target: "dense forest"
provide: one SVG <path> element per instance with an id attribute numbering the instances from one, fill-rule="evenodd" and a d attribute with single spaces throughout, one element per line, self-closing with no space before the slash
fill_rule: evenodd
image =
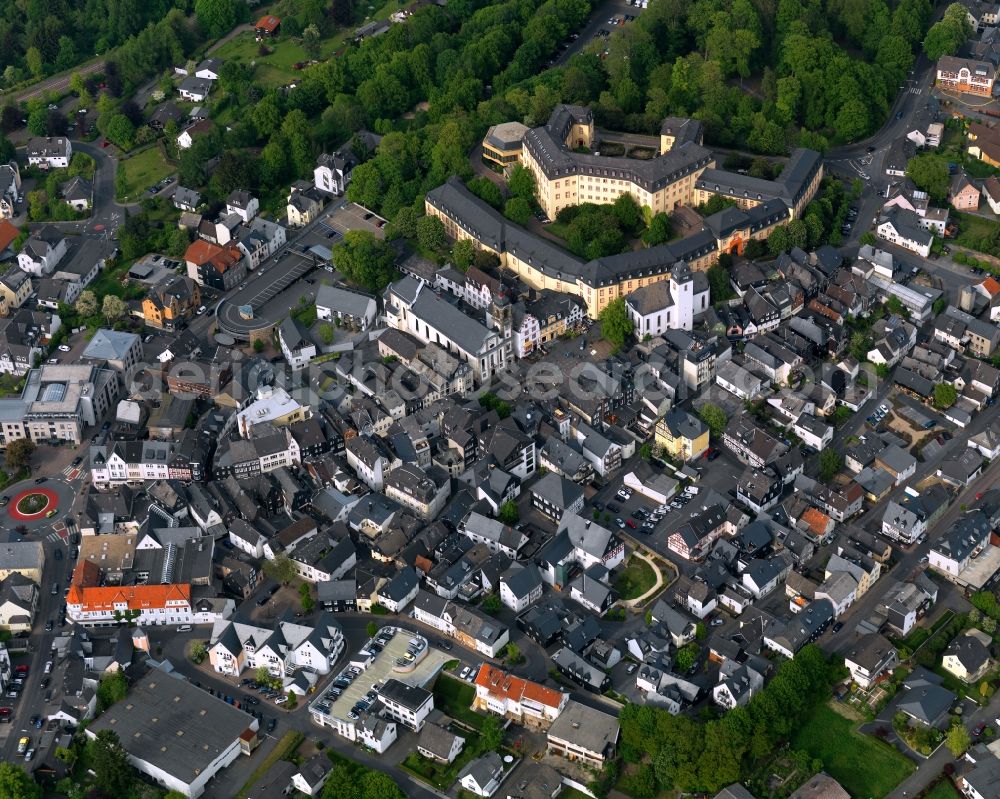
<path id="1" fill-rule="evenodd" d="M 385 135 L 377 154 L 355 171 L 349 196 L 392 220 L 406 208 L 394 232 L 410 235 L 425 192 L 453 174 L 471 177 L 468 155 L 489 125 L 513 119 L 539 125 L 559 101 L 592 105 L 602 127 L 655 134 L 663 115 L 691 115 L 705 122 L 707 143 L 775 155 L 801 144 L 824 150 L 829 144 L 858 139 L 880 127 L 930 24 L 930 0 L 654 0 L 635 20 L 557 66 L 552 66 L 571 33 L 582 29 L 592 10 L 591 0 L 450 0 L 446 6 L 426 5 L 381 36 L 365 40 L 304 71 L 294 90 L 267 88 L 256 82 L 250 64 L 229 62 L 212 100 L 214 116 L 224 115 L 228 124 L 179 156 L 181 181 L 222 196 L 235 185 L 253 188 L 264 197 L 278 198 L 290 179 L 308 176 L 316 153 L 340 146 L 364 127 Z M 12 10 L 25 0 L 0 0 L 7 5 L 4 56 L 23 66 L 26 50 L 41 49 L 40 31 L 47 31 L 43 64 L 56 64 L 61 36 L 74 46 L 88 38 L 113 45 L 107 89 L 126 100 L 131 87 L 201 51 L 202 43 L 219 35 L 248 14 L 243 0 L 53 0 L 29 0 L 24 14 Z M 362 18 L 351 0 L 281 0 L 273 7 L 283 20 L 284 35 L 295 37 L 313 25 L 324 38 Z M 210 182 L 204 164 L 223 156 Z"/>
<path id="2" fill-rule="evenodd" d="M 172 0 L 0 0 L 0 69 L 3 87 L 56 71 L 66 70 L 122 44 L 151 24 L 161 21 L 173 8 L 185 12 L 189 3 Z"/>

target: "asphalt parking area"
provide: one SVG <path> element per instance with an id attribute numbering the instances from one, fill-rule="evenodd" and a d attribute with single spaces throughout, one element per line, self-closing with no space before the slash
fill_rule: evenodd
<path id="1" fill-rule="evenodd" d="M 404 656 L 411 641 L 419 635 L 404 629 L 395 627 L 396 633 L 374 660 L 332 703 L 327 715 L 347 721 L 351 708 L 370 691 L 375 684 L 383 684 L 391 677 L 410 685 L 422 686 L 430 681 L 450 658 L 427 641 L 427 652 L 421 661 L 409 672 L 400 672 L 395 670 L 396 661 Z M 314 701 L 310 709 L 314 713 L 323 713 L 317 706 L 327 697 L 325 692 Z M 357 657 L 351 656 L 350 661 L 356 661 Z"/>
<path id="2" fill-rule="evenodd" d="M 354 203 L 347 203 L 343 207 L 332 210 L 318 226 L 324 226 L 335 231 L 341 235 L 351 230 L 367 230 L 379 238 L 384 238 L 384 230 L 378 223 L 384 224 L 385 220 L 365 208 Z"/>

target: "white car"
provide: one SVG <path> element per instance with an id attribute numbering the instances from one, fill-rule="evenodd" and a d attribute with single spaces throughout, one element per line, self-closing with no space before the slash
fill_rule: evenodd
<path id="1" fill-rule="evenodd" d="M 197 312 L 198 316 L 203 314 L 207 311 L 207 307 L 203 305 L 198 308 Z"/>
<path id="2" fill-rule="evenodd" d="M 62 344 L 58 346 L 58 350 L 62 352 L 68 352 L 72 351 L 70 346 L 65 344 Z"/>
<path id="3" fill-rule="evenodd" d="M 465 680 L 467 679 L 471 671 L 471 667 L 465 666 L 460 673 L 460 679 Z"/>

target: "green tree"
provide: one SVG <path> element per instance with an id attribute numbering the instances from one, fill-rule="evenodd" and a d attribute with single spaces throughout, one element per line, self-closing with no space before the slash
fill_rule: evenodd
<path id="1" fill-rule="evenodd" d="M 321 34 L 318 28 L 315 24 L 309 24 L 302 32 L 301 38 L 302 40 L 302 47 L 308 57 L 313 60 L 319 57 L 322 43 L 321 38 Z"/>
<path id="2" fill-rule="evenodd" d="M 343 242 L 337 245 L 333 251 L 333 261 L 337 268 L 354 283 L 365 288 L 374 293 L 380 293 L 392 280 L 396 273 L 394 268 L 395 256 L 391 247 L 385 242 L 376 238 L 372 233 L 362 230 L 352 230 L 345 234 Z"/>
<path id="3" fill-rule="evenodd" d="M 103 793 L 110 796 L 128 796 L 135 781 L 135 775 L 117 735 L 113 730 L 100 730 L 95 739 L 89 742 L 91 767 L 95 774 L 96 784 L 100 785 Z"/>
<path id="4" fill-rule="evenodd" d="M 287 555 L 283 553 L 278 553 L 274 558 L 266 561 L 264 565 L 264 570 L 267 575 L 278 582 L 286 584 L 292 580 L 298 574 L 295 565 Z"/>
<path id="5" fill-rule="evenodd" d="M 467 184 L 467 188 L 483 200 L 498 210 L 502 210 L 504 202 L 503 197 L 500 189 L 494 181 L 487 177 L 483 176 L 479 176 L 469 180 Z"/>
<path id="6" fill-rule="evenodd" d="M 106 138 L 113 143 L 126 151 L 132 147 L 135 133 L 135 128 L 132 122 L 123 114 L 116 114 L 111 117 L 106 126 L 104 132 Z"/>
<path id="7" fill-rule="evenodd" d="M 28 48 L 25 54 L 25 63 L 30 71 L 35 77 L 39 77 L 43 74 L 44 68 L 43 58 L 41 53 L 38 48 L 33 46 Z"/>
<path id="8" fill-rule="evenodd" d="M 523 654 L 518 646 L 512 642 L 506 645 L 505 650 L 505 658 L 510 664 L 514 665 L 522 663 L 525 659 Z"/>
<path id="9" fill-rule="evenodd" d="M 821 452 L 819 456 L 819 473 L 820 479 L 826 482 L 832 479 L 836 474 L 840 472 L 844 465 L 844 456 L 832 447 L 828 447 Z"/>
<path id="10" fill-rule="evenodd" d="M 642 224 L 643 220 L 642 210 L 631 194 L 622 192 L 616 199 L 612 206 L 612 211 L 622 228 L 629 231 L 634 232 L 638 230 Z"/>
<path id="11" fill-rule="evenodd" d="M 366 627 L 366 632 L 369 638 L 372 638 L 376 636 L 379 630 L 379 626 L 374 622 L 369 622 Z"/>
<path id="12" fill-rule="evenodd" d="M 269 685 L 273 683 L 274 679 L 266 666 L 260 666 L 255 671 L 255 681 L 261 685 Z"/>
<path id="13" fill-rule="evenodd" d="M 201 641 L 195 641 L 191 648 L 190 657 L 195 664 L 203 663 L 208 654 L 207 646 Z"/>
<path id="14" fill-rule="evenodd" d="M 654 215 L 651 219 L 647 228 L 642 235 L 643 242 L 649 246 L 653 246 L 665 243 L 670 240 L 673 234 L 672 226 L 669 218 L 666 214 L 661 212 Z"/>
<path id="15" fill-rule="evenodd" d="M 860 244 L 865 244 L 873 246 L 877 243 L 877 238 L 875 234 L 871 231 L 867 231 L 861 235 L 859 239 Z"/>
<path id="16" fill-rule="evenodd" d="M 127 694 L 128 688 L 128 682 L 123 672 L 119 670 L 111 673 L 101 679 L 97 691 L 97 697 L 99 710 L 103 711 L 117 702 L 123 700 Z"/>
<path id="17" fill-rule="evenodd" d="M 950 384 L 941 382 L 935 385 L 933 399 L 934 406 L 939 409 L 947 409 L 954 405 L 957 400 L 957 390 Z"/>
<path id="18" fill-rule="evenodd" d="M 259 353 L 265 349 L 265 345 L 263 339 L 258 338 L 253 341 L 253 345 L 252 345 L 254 352 Z"/>
<path id="19" fill-rule="evenodd" d="M 199 26 L 207 38 L 218 38 L 227 33 L 235 27 L 240 15 L 239 0 L 195 0 L 195 13 Z"/>
<path id="20" fill-rule="evenodd" d="M 519 511 L 517 503 L 513 500 L 509 500 L 500 506 L 497 518 L 506 525 L 515 525 L 519 520 Z"/>
<path id="21" fill-rule="evenodd" d="M 15 439 L 9 442 L 5 454 L 5 463 L 8 470 L 13 473 L 18 473 L 30 467 L 31 458 L 35 450 L 35 443 L 30 439 L 25 438 L 23 439 Z"/>
<path id="22" fill-rule="evenodd" d="M 360 781 L 360 799 L 404 799 L 404 795 L 389 776 L 385 773 L 366 769 Z"/>
<path id="23" fill-rule="evenodd" d="M 48 111 L 43 105 L 29 112 L 27 126 L 29 132 L 36 136 L 43 136 L 47 135 L 48 116 Z"/>
<path id="24" fill-rule="evenodd" d="M 947 747 L 954 757 L 959 757 L 965 753 L 971 745 L 971 737 L 969 732 L 963 723 L 959 722 L 950 728 L 947 734 L 945 742 Z"/>
<path id="25" fill-rule="evenodd" d="M 451 257 L 452 264 L 458 269 L 464 272 L 472 265 L 477 249 L 475 243 L 470 239 L 464 239 L 456 241 L 452 248 Z"/>
<path id="26" fill-rule="evenodd" d="M 315 607 L 315 600 L 312 595 L 309 583 L 303 582 L 299 587 L 300 600 L 302 609 L 305 613 L 311 613 Z"/>
<path id="27" fill-rule="evenodd" d="M 529 204 L 535 200 L 536 184 L 533 173 L 528 169 L 521 165 L 516 165 L 512 168 L 508 182 L 508 189 L 511 195 L 516 198 L 520 198 L 529 202 Z"/>
<path id="28" fill-rule="evenodd" d="M 519 225 L 526 225 L 529 221 L 532 215 L 532 211 L 530 203 L 525 199 L 516 196 L 506 202 L 504 211 L 504 215 L 509 219 Z"/>
<path id="29" fill-rule="evenodd" d="M 941 20 L 933 25 L 928 31 L 923 43 L 924 52 L 930 60 L 935 61 L 946 55 L 955 55 L 967 39 L 972 33 L 971 27 L 964 9 L 959 3 L 949 6 Z"/>
<path id="30" fill-rule="evenodd" d="M 941 202 L 947 198 L 950 182 L 950 175 L 947 161 L 944 157 L 932 153 L 928 153 L 912 157 L 907 164 L 906 175 L 915 183 L 917 187 L 927 192 L 932 199 Z"/>
<path id="31" fill-rule="evenodd" d="M 493 751 L 497 751 L 500 747 L 502 743 L 504 735 L 503 729 L 497 716 L 490 714 L 484 719 L 480 729 L 480 744 L 484 752 Z"/>
<path id="32" fill-rule="evenodd" d="M 499 597 L 496 593 L 490 593 L 484 597 L 480 605 L 480 609 L 484 612 L 490 615 L 494 615 L 500 611 L 502 606 L 502 603 Z"/>
<path id="33" fill-rule="evenodd" d="M 98 303 L 94 292 L 90 290 L 84 290 L 79 295 L 74 306 L 77 313 L 82 317 L 86 318 L 96 315 L 98 311 Z"/>
<path id="34" fill-rule="evenodd" d="M 627 312 L 624 299 L 619 298 L 608 304 L 601 312 L 599 319 L 601 326 L 601 336 L 618 350 L 624 346 L 626 339 L 633 333 L 633 323 Z"/>
<path id="35" fill-rule="evenodd" d="M 7 799 L 39 799 L 42 795 L 42 789 L 24 770 L 21 766 L 10 762 L 2 762 L 0 766 L 0 797 Z"/>
<path id="36" fill-rule="evenodd" d="M 932 306 L 932 311 L 935 316 L 940 315 L 944 311 L 947 306 L 947 302 L 944 297 L 940 297 L 935 300 Z"/>
<path id="37" fill-rule="evenodd" d="M 429 250 L 440 251 L 446 248 L 448 240 L 446 231 L 442 222 L 437 216 L 424 216 L 417 220 L 416 227 L 417 240 L 421 247 Z"/>
<path id="38" fill-rule="evenodd" d="M 683 675 L 687 673 L 696 663 L 700 650 L 700 648 L 697 643 L 691 642 L 681 647 L 677 652 L 674 665 L 677 672 Z"/>
<path id="39" fill-rule="evenodd" d="M 725 411 L 720 407 L 712 403 L 705 403 L 700 408 L 698 412 L 700 419 L 708 426 L 711 436 L 717 439 L 721 438 L 729 421 Z"/>
<path id="40" fill-rule="evenodd" d="M 128 311 L 128 308 L 124 300 L 117 296 L 112 294 L 108 294 L 103 297 L 101 312 L 110 324 L 124 318 Z"/>
<path id="41" fill-rule="evenodd" d="M 735 294 L 731 282 L 731 275 L 728 267 L 732 260 L 730 255 L 720 255 L 716 264 L 710 267 L 706 274 L 709 284 L 711 302 L 723 302 L 732 298 Z"/>

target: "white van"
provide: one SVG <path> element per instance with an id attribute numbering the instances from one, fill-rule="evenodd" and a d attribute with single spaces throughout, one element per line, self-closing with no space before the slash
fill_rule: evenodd
<path id="1" fill-rule="evenodd" d="M 188 632 L 192 630 L 192 626 L 190 625 L 182 625 L 177 628 L 177 632 Z"/>

